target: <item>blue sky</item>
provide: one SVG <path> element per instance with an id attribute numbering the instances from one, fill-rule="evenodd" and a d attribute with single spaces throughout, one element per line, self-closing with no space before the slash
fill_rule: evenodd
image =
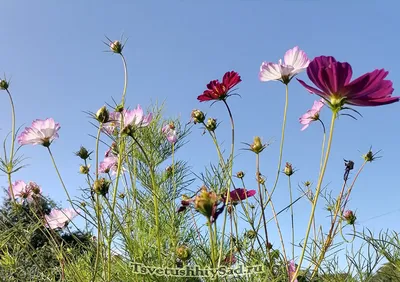
<path id="1" fill-rule="evenodd" d="M 103 51 L 108 49 L 102 42 L 105 34 L 112 39 L 129 38 L 124 53 L 127 59 L 129 71 L 128 105 L 135 107 L 138 103 L 147 108 L 153 101 L 166 101 L 166 117 L 182 117 L 183 122 L 189 121 L 191 109 L 198 108 L 222 122 L 218 132 L 219 139 L 229 148 L 230 127 L 228 117 L 223 104 L 217 103 L 210 108 L 208 103 L 199 104 L 196 99 L 210 80 L 220 78 L 226 71 L 235 70 L 241 75 L 243 81 L 239 86 L 240 97 L 232 97 L 229 101 L 236 123 L 236 149 L 241 147 L 240 141 L 251 143 L 254 136 L 259 135 L 266 141 L 276 140 L 262 155 L 261 169 L 270 186 L 275 178 L 285 88 L 278 82 L 262 83 L 257 79 L 261 61 L 276 61 L 283 56 L 286 50 L 297 45 L 311 57 L 330 54 L 340 61 L 348 61 L 353 67 L 354 77 L 378 68 L 386 68 L 396 90 L 400 75 L 397 29 L 399 2 L 386 0 L 384 5 L 378 1 L 269 1 L 265 0 L 219 1 L 168 1 L 45 1 L 35 2 L 9 1 L 2 3 L 2 16 L 0 20 L 0 72 L 11 78 L 11 90 L 16 105 L 17 124 L 27 126 L 36 118 L 52 117 L 61 124 L 60 138 L 51 146 L 71 195 L 78 195 L 78 188 L 84 184 L 84 178 L 78 174 L 80 161 L 72 154 L 82 145 L 93 149 L 94 141 L 87 135 L 96 133 L 83 111 L 95 111 L 105 103 L 121 97 L 123 83 L 123 71 L 119 57 Z M 364 117 L 356 121 L 343 117 L 337 123 L 332 152 L 325 181 L 337 194 L 340 189 L 344 166 L 342 158 L 354 160 L 357 169 L 362 162 L 361 156 L 372 145 L 374 150 L 381 149 L 383 158 L 367 166 L 360 178 L 352 195 L 350 207 L 356 211 L 359 222 L 357 229 L 364 227 L 377 231 L 388 228 L 400 231 L 399 220 L 400 210 L 398 202 L 400 195 L 398 180 L 399 141 L 398 104 L 376 108 L 358 108 Z M 290 99 L 284 160 L 292 163 L 299 171 L 292 177 L 295 184 L 308 180 L 316 182 L 322 136 L 320 125 L 314 124 L 302 133 L 297 118 L 306 111 L 317 97 L 309 94 L 294 80 L 290 85 Z M 45 149 L 41 147 L 26 146 L 21 151 L 27 158 L 28 167 L 15 175 L 14 179 L 34 180 L 52 197 L 66 204 L 63 192 Z M 208 163 L 217 159 L 211 140 L 194 126 L 188 145 L 180 153 L 180 157 L 190 162 L 197 174 Z M 254 182 L 254 156 L 246 151 L 237 151 L 235 171 L 242 170 L 247 173 L 248 184 Z M 0 138 L 4 138 L 10 129 L 10 110 L 6 96 L 2 94 L 0 129 Z M 276 208 L 285 206 L 289 199 L 286 179 L 282 176 L 276 195 Z M 307 202 L 303 201 L 295 207 L 297 225 L 304 224 L 309 214 Z M 290 237 L 289 213 L 282 215 L 283 231 Z M 322 118 L 328 124 L 330 117 L 329 110 L 323 109 Z M 295 238 L 301 239 L 305 232 L 299 229 Z M 2 186 L 7 187 L 6 177 L 1 175 Z M 299 77 L 309 81 L 303 72 Z"/>

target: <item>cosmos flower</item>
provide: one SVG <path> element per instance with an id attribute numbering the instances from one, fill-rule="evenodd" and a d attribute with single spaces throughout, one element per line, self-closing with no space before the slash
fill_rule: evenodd
<path id="1" fill-rule="evenodd" d="M 300 50 L 298 46 L 294 47 L 294 48 L 287 51 L 284 56 L 284 62 L 280 59 L 278 63 L 267 62 L 263 62 L 260 68 L 259 79 L 264 82 L 276 80 L 288 84 L 293 77 L 308 67 L 310 61 L 304 51 Z"/>
<path id="2" fill-rule="evenodd" d="M 292 281 L 292 279 L 295 277 L 293 277 L 296 271 L 296 266 L 294 261 L 292 259 L 289 264 L 289 278 L 290 280 L 288 281 Z M 293 281 L 294 282 L 298 282 L 298 280 L 296 279 L 294 280 Z"/>
<path id="3" fill-rule="evenodd" d="M 61 210 L 53 208 L 49 214 L 45 216 L 46 226 L 51 229 L 64 228 L 72 219 L 78 215 L 78 214 L 74 209 L 70 208 L 66 208 Z"/>
<path id="4" fill-rule="evenodd" d="M 307 70 L 307 75 L 317 88 L 313 87 L 298 79 L 299 82 L 311 93 L 318 95 L 327 101 L 332 110 L 337 111 L 341 110 L 345 104 L 360 106 L 378 106 L 393 103 L 399 101 L 399 97 L 391 97 L 394 90 L 392 86 L 392 81 L 383 79 L 389 74 L 383 69 L 377 69 L 371 72 L 365 74 L 350 82 L 352 75 L 352 68 L 350 64 L 346 62 L 343 63 L 338 61 L 333 57 L 329 56 L 321 56 L 315 58 L 310 64 Z"/>
<path id="5" fill-rule="evenodd" d="M 230 201 L 233 202 L 238 202 L 246 199 L 247 198 L 254 196 L 256 193 L 256 191 L 254 190 L 247 190 L 244 188 L 237 188 L 230 192 Z M 224 200 L 225 202 L 225 199 Z"/>
<path id="6" fill-rule="evenodd" d="M 216 101 L 221 100 L 225 100 L 229 95 L 229 91 L 235 86 L 239 83 L 241 82 L 241 78 L 238 73 L 234 71 L 230 71 L 225 73 L 222 80 L 222 83 L 217 80 L 210 81 L 207 85 L 207 90 L 204 91 L 203 94 L 198 96 L 197 99 L 201 102 L 216 100 Z"/>
<path id="7" fill-rule="evenodd" d="M 320 112 L 324 105 L 324 101 L 325 100 L 321 99 L 318 101 L 314 101 L 314 103 L 311 109 L 309 110 L 299 118 L 299 122 L 304 126 L 301 129 L 301 131 L 305 130 L 312 122 L 318 120 L 319 118 Z"/>
<path id="8" fill-rule="evenodd" d="M 60 127 L 59 123 L 55 123 L 55 121 L 51 118 L 44 120 L 37 120 L 33 121 L 31 127 L 26 127 L 24 131 L 18 136 L 18 141 L 21 145 L 25 145 L 29 144 L 36 145 L 40 144 L 46 147 L 49 147 L 53 140 L 59 137 L 58 135 L 58 131 Z"/>
<path id="9" fill-rule="evenodd" d="M 105 157 L 103 161 L 101 162 L 100 163 L 99 168 L 99 172 L 102 173 L 109 173 L 110 171 L 115 175 L 117 171 L 118 165 L 118 157 L 114 156 L 108 156 L 110 157 Z"/>
<path id="10" fill-rule="evenodd" d="M 166 137 L 169 143 L 173 144 L 176 143 L 177 139 L 177 134 L 174 123 L 170 122 L 172 123 L 167 124 L 162 128 L 162 132 Z"/>
<path id="11" fill-rule="evenodd" d="M 123 123 L 125 127 L 129 125 L 137 127 L 145 127 L 149 125 L 149 124 L 152 120 L 152 113 L 145 115 L 144 114 L 143 110 L 139 104 L 134 110 L 124 110 L 123 112 L 123 116 L 124 118 Z"/>

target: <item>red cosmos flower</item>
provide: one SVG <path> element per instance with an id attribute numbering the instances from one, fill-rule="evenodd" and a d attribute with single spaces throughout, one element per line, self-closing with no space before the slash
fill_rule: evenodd
<path id="1" fill-rule="evenodd" d="M 377 69 L 371 72 L 365 74 L 350 82 L 352 75 L 352 68 L 350 64 L 346 62 L 338 62 L 334 57 L 328 56 L 321 56 L 315 58 L 309 65 L 307 69 L 307 74 L 309 78 L 318 88 L 315 88 L 298 79 L 299 82 L 310 92 L 318 95 L 326 100 L 331 108 L 337 111 L 342 109 L 345 104 L 360 106 L 379 106 L 388 104 L 398 102 L 400 97 L 392 97 L 393 90 L 394 92 L 392 81 L 383 79 L 389 74 L 383 69 Z"/>
<path id="2" fill-rule="evenodd" d="M 239 83 L 241 82 L 241 78 L 238 73 L 234 71 L 230 71 L 225 73 L 222 80 L 222 83 L 217 80 L 210 81 L 207 85 L 208 89 L 203 92 L 203 94 L 198 96 L 197 99 L 201 102 L 215 100 L 222 100 L 226 99 L 229 95 L 229 91 L 235 86 Z"/>
<path id="3" fill-rule="evenodd" d="M 254 196 L 256 193 L 256 191 L 254 190 L 247 190 L 243 188 L 237 188 L 230 192 L 230 201 L 233 202 L 238 202 L 246 199 L 247 198 Z M 224 200 L 225 202 L 225 199 Z"/>

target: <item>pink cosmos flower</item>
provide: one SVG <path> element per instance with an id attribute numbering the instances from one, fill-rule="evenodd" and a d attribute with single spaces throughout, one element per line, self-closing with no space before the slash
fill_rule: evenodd
<path id="1" fill-rule="evenodd" d="M 107 123 L 103 124 L 103 127 L 102 127 L 105 132 L 111 135 L 115 132 L 115 130 L 119 124 L 120 114 L 119 112 L 111 112 L 109 115 L 109 120 Z"/>
<path id="2" fill-rule="evenodd" d="M 290 280 L 288 281 L 293 281 L 291 280 L 295 277 L 293 277 L 296 271 L 296 266 L 293 260 L 291 260 L 289 264 L 289 278 Z M 296 279 L 292 282 L 298 282 L 298 280 Z"/>
<path id="3" fill-rule="evenodd" d="M 241 82 L 241 78 L 237 72 L 233 71 L 229 71 L 224 74 L 222 81 L 222 83 L 218 80 L 214 80 L 210 81 L 207 85 L 207 90 L 204 91 L 203 94 L 198 96 L 197 99 L 201 102 L 216 100 L 225 100 L 229 95 L 229 91 L 236 85 Z"/>
<path id="4" fill-rule="evenodd" d="M 61 210 L 53 208 L 49 214 L 45 215 L 46 225 L 47 227 L 52 229 L 63 228 L 75 217 L 79 214 L 73 209 L 71 208 L 66 208 Z"/>
<path id="5" fill-rule="evenodd" d="M 350 64 L 346 62 L 343 63 L 338 61 L 333 57 L 329 56 L 322 56 L 314 58 L 307 69 L 307 74 L 310 80 L 314 83 L 317 88 L 315 88 L 298 79 L 299 82 L 311 93 L 316 94 L 325 99 L 329 104 L 332 109 L 341 110 L 345 104 L 360 106 L 379 106 L 398 102 L 400 97 L 392 97 L 393 90 L 394 92 L 392 81 L 383 79 L 389 74 L 383 69 L 377 69 L 371 72 L 365 74 L 350 82 L 352 75 L 352 68 Z"/>
<path id="6" fill-rule="evenodd" d="M 37 195 L 41 193 L 42 191 L 40 187 L 35 183 L 33 182 L 29 182 L 28 185 L 23 181 L 21 180 L 17 180 L 19 181 L 15 181 L 12 185 L 12 190 L 9 186 L 8 193 L 11 198 L 13 193 L 14 197 L 14 198 L 18 200 L 18 202 L 23 202 L 25 199 L 29 202 L 33 201 L 33 195 Z"/>
<path id="7" fill-rule="evenodd" d="M 108 173 L 112 170 L 112 174 L 115 175 L 117 171 L 118 165 L 118 157 L 114 156 L 108 156 L 110 157 L 105 157 L 103 161 L 101 163 L 100 161 L 99 172 L 102 173 Z"/>
<path id="8" fill-rule="evenodd" d="M 177 133 L 175 129 L 175 126 L 172 122 L 166 125 L 162 128 L 162 132 L 166 137 L 169 143 L 174 144 L 177 140 Z"/>
<path id="9" fill-rule="evenodd" d="M 324 99 L 320 99 L 319 101 L 314 101 L 314 103 L 311 109 L 309 110 L 303 115 L 299 118 L 299 122 L 304 126 L 301 129 L 301 131 L 305 130 L 312 122 L 318 120 L 320 112 L 324 105 Z"/>
<path id="10" fill-rule="evenodd" d="M 278 64 L 270 62 L 263 62 L 260 68 L 259 79 L 264 82 L 268 81 L 277 80 L 282 82 L 286 84 L 296 75 L 307 68 L 310 62 L 310 61 L 304 51 L 300 50 L 298 46 L 297 46 L 292 49 L 290 49 L 285 53 L 284 58 L 284 63 L 280 58 Z"/>
<path id="11" fill-rule="evenodd" d="M 238 202 L 246 199 L 247 198 L 254 196 L 256 193 L 256 191 L 254 190 L 247 190 L 243 188 L 237 188 L 230 192 L 230 201 L 233 202 Z"/>
<path id="12" fill-rule="evenodd" d="M 124 110 L 123 113 L 124 121 L 123 119 L 124 126 L 128 126 L 129 125 L 137 127 L 145 127 L 149 125 L 149 124 L 152 120 L 152 113 L 145 115 L 144 114 L 143 110 L 139 104 L 134 110 Z"/>
<path id="13" fill-rule="evenodd" d="M 55 123 L 55 121 L 51 118 L 44 120 L 37 120 L 33 121 L 31 127 L 26 127 L 24 131 L 18 136 L 18 141 L 21 145 L 25 145 L 29 144 L 36 145 L 40 144 L 46 147 L 49 147 L 53 140 L 59 137 L 58 135 L 58 131 L 60 127 L 59 123 Z"/>

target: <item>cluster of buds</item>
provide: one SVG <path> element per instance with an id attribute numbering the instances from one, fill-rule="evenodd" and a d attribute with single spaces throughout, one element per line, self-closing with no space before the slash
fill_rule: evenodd
<path id="1" fill-rule="evenodd" d="M 354 224 L 357 218 L 356 217 L 353 211 L 349 210 L 346 210 L 343 214 L 343 216 L 347 223 L 351 225 L 355 225 Z"/>
<path id="2" fill-rule="evenodd" d="M 96 180 L 93 185 L 93 190 L 96 194 L 104 196 L 108 193 L 111 182 L 108 180 L 104 178 L 99 178 L 101 179 Z"/>

